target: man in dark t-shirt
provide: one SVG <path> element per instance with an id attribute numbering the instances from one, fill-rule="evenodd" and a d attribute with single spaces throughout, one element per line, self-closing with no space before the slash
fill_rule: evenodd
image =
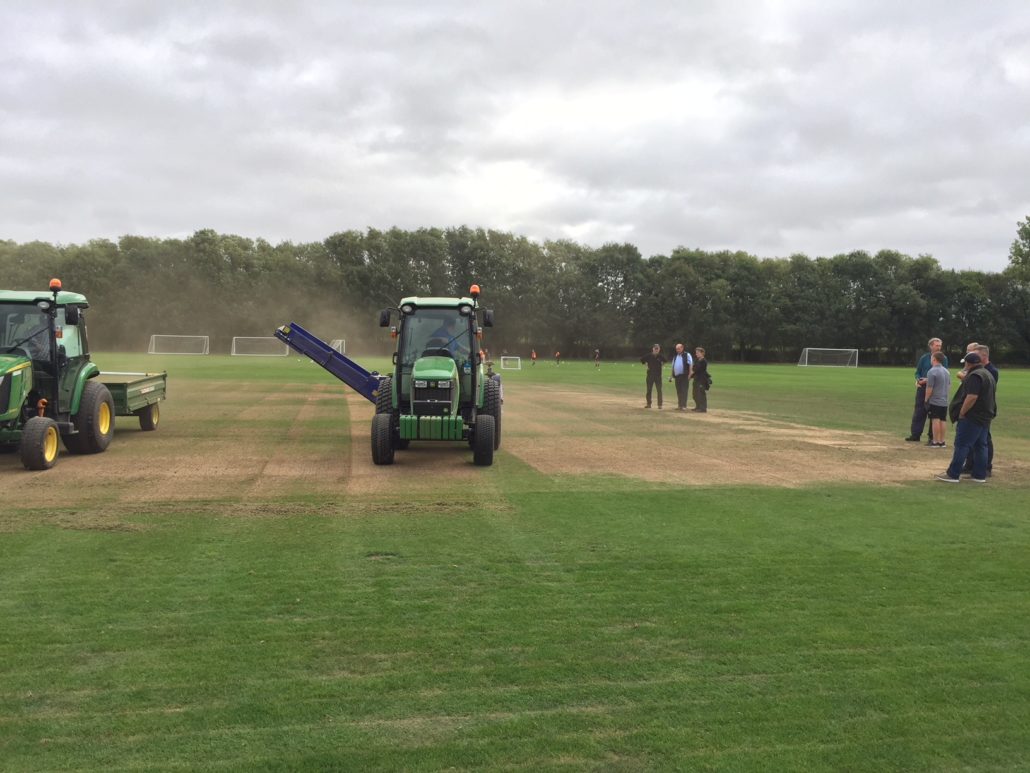
<path id="1" fill-rule="evenodd" d="M 651 352 L 640 359 L 641 363 L 647 366 L 646 387 L 646 408 L 652 408 L 652 388 L 656 388 L 658 410 L 662 409 L 663 400 L 662 393 L 662 367 L 666 360 L 661 353 L 661 348 L 659 344 L 655 344 L 652 348 Z"/>
<path id="2" fill-rule="evenodd" d="M 971 451 L 973 455 L 972 481 L 979 483 L 987 482 L 987 439 L 991 422 L 996 414 L 995 392 L 996 386 L 993 376 L 984 368 L 980 355 L 975 352 L 969 352 L 964 359 L 965 368 L 961 385 L 957 390 L 949 406 L 949 414 L 956 427 L 953 458 L 947 471 L 936 476 L 938 481 L 958 483 L 963 465 Z"/>

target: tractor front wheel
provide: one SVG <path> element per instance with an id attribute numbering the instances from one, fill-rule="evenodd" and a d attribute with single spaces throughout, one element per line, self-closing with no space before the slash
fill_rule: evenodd
<path id="1" fill-rule="evenodd" d="M 372 423 L 371 440 L 372 458 L 375 465 L 389 465 L 394 463 L 394 450 L 392 420 L 391 414 L 375 414 Z"/>
<path id="2" fill-rule="evenodd" d="M 392 428 L 392 433 L 394 437 L 394 448 L 398 450 L 403 450 L 409 448 L 410 440 L 406 439 L 400 439 L 395 415 L 392 404 L 392 377 L 386 377 L 381 379 L 377 392 L 376 409 L 376 414 L 389 414 L 394 418 Z"/>
<path id="3" fill-rule="evenodd" d="M 474 464 L 478 466 L 488 466 L 492 465 L 495 440 L 495 429 L 494 418 L 487 414 L 479 414 L 476 419 L 476 423 L 474 429 L 473 444 Z"/>
<path id="4" fill-rule="evenodd" d="M 79 410 L 72 418 L 77 433 L 64 436 L 65 445 L 70 452 L 82 454 L 100 453 L 107 449 L 113 437 L 114 427 L 114 404 L 108 388 L 101 383 L 94 381 L 87 381 L 83 388 Z"/>
<path id="5" fill-rule="evenodd" d="M 494 450 L 499 449 L 501 442 L 501 433 L 502 403 L 500 393 L 500 384 L 492 379 L 485 381 L 484 406 L 484 412 L 490 415 L 494 418 Z"/>
<path id="6" fill-rule="evenodd" d="M 37 416 L 28 420 L 23 428 L 20 449 L 20 453 L 23 464 L 28 470 L 45 470 L 53 467 L 57 459 L 59 447 L 59 434 L 56 422 L 50 418 Z"/>
<path id="7" fill-rule="evenodd" d="M 137 412 L 140 424 L 141 431 L 152 431 L 156 430 L 160 420 L 160 411 L 158 402 L 149 405 Z"/>

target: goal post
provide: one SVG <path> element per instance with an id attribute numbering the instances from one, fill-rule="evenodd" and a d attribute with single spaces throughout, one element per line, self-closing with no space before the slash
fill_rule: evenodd
<path id="1" fill-rule="evenodd" d="M 153 334 L 150 339 L 148 350 L 148 354 L 200 355 L 209 355 L 209 335 L 175 335 Z"/>
<path id="2" fill-rule="evenodd" d="M 521 370 L 521 358 L 517 356 L 502 356 L 500 359 L 500 367 L 504 370 Z"/>
<path id="3" fill-rule="evenodd" d="M 810 348 L 803 348 L 798 362 L 799 366 L 848 367 L 858 367 L 858 349 Z"/>
<path id="4" fill-rule="evenodd" d="M 346 344 L 345 339 L 333 339 L 329 344 L 331 348 L 341 354 L 346 354 Z"/>
<path id="5" fill-rule="evenodd" d="M 236 336 L 232 338 L 231 351 L 231 356 L 287 356 L 289 352 L 289 347 L 279 339 L 275 337 Z"/>

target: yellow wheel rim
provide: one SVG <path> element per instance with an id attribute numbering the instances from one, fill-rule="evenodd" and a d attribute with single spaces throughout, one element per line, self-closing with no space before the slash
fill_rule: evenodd
<path id="1" fill-rule="evenodd" d="M 101 435 L 105 435 L 109 433 L 111 428 L 111 410 L 109 405 L 105 402 L 100 404 L 98 419 L 98 428 Z"/>
<path id="2" fill-rule="evenodd" d="M 56 459 L 58 454 L 59 440 L 59 434 L 56 427 L 48 427 L 45 434 L 43 446 L 44 457 L 45 461 L 49 463 Z"/>
<path id="3" fill-rule="evenodd" d="M 160 416 L 160 411 L 158 403 L 153 403 L 151 409 L 151 419 L 153 426 L 157 426 L 159 422 Z"/>

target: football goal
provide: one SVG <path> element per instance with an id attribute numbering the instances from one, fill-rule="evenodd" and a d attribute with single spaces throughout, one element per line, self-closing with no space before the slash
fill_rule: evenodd
<path id="1" fill-rule="evenodd" d="M 858 367 L 858 349 L 808 348 L 804 348 L 798 362 L 798 366 L 821 366 Z"/>
<path id="2" fill-rule="evenodd" d="M 330 347 L 339 353 L 346 354 L 346 344 L 344 339 L 334 339 L 329 343 Z"/>
<path id="3" fill-rule="evenodd" d="M 209 336 L 203 335 L 171 335 L 153 334 L 150 339 L 148 354 L 204 355 L 209 354 Z"/>
<path id="4" fill-rule="evenodd" d="M 255 337 L 240 336 L 232 338 L 231 351 L 231 356 L 288 356 L 290 347 L 276 337 Z"/>
<path id="5" fill-rule="evenodd" d="M 521 370 L 521 358 L 517 356 L 502 356 L 500 359 L 500 365 L 501 369 L 510 370 Z"/>

